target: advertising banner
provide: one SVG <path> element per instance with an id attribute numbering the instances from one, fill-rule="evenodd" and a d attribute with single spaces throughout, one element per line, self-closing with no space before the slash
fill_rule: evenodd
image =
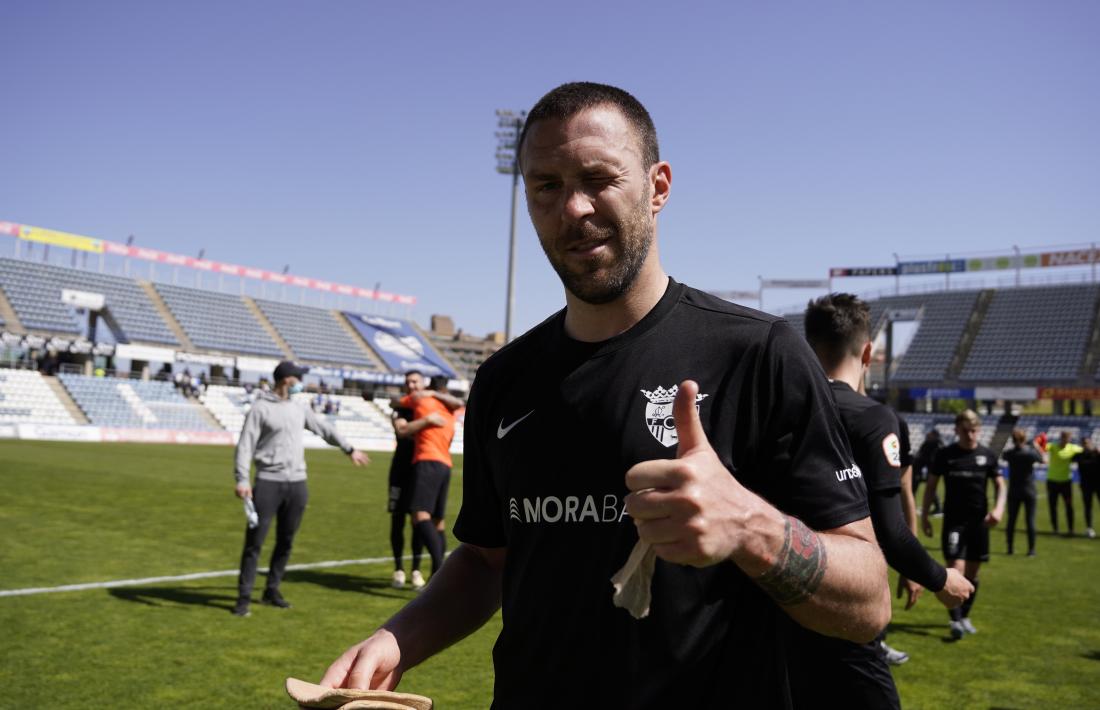
<path id="1" fill-rule="evenodd" d="M 1041 266 L 1041 256 L 1037 254 L 1030 254 L 1026 255 L 1007 255 L 979 258 L 966 259 L 966 271 L 1009 270 L 1019 268 L 1035 268 Z"/>
<path id="2" fill-rule="evenodd" d="M 803 288 L 814 289 L 820 288 L 824 289 L 829 287 L 829 280 L 813 279 L 762 279 L 760 282 L 760 288 L 784 288 L 799 289 Z"/>
<path id="3" fill-rule="evenodd" d="M 1100 250 L 1094 250 L 1090 248 L 1056 252 L 1048 252 L 1041 254 L 1042 266 L 1046 267 L 1067 266 L 1075 266 L 1088 265 L 1096 262 L 1100 262 Z"/>
<path id="4" fill-rule="evenodd" d="M 1041 399 L 1070 400 L 1091 400 L 1100 399 L 1100 388 L 1080 387 L 1040 387 L 1037 396 Z"/>
<path id="5" fill-rule="evenodd" d="M 948 273 L 962 272 L 966 270 L 966 262 L 962 259 L 949 259 L 945 260 L 938 260 L 903 262 L 898 265 L 898 273 L 902 275 L 914 275 Z"/>
<path id="6" fill-rule="evenodd" d="M 882 276 L 895 276 L 898 272 L 896 266 L 868 266 L 864 267 L 834 267 L 830 268 L 829 273 L 830 277 L 859 277 Z"/>
<path id="7" fill-rule="evenodd" d="M 99 253 L 104 253 L 104 241 L 78 235 L 26 225 L 19 225 L 18 236 L 21 240 L 37 242 L 77 250 Z"/>
<path id="8" fill-rule="evenodd" d="M 236 358 L 236 366 L 238 370 L 248 372 L 263 373 L 271 377 L 274 371 L 279 362 L 278 360 L 264 358 L 240 356 Z"/>
<path id="9" fill-rule="evenodd" d="M 1031 401 L 1037 399 L 1037 391 L 1035 387 L 975 387 L 975 398 L 979 400 L 1000 400 Z"/>
<path id="10" fill-rule="evenodd" d="M 429 344 L 405 321 L 392 318 L 345 312 L 349 321 L 378 354 L 393 372 L 402 373 L 412 370 L 418 370 L 426 376 L 444 375 L 454 379 L 455 373 L 436 354 Z"/>
<path id="11" fill-rule="evenodd" d="M 914 399 L 920 399 L 928 397 L 935 399 L 974 399 L 975 393 L 974 388 L 908 388 L 909 396 Z"/>
<path id="12" fill-rule="evenodd" d="M 304 277 L 295 276 L 254 268 L 196 258 L 143 247 L 139 247 L 11 222 L 0 222 L 0 234 L 7 234 L 24 240 L 39 242 L 66 248 L 138 259 L 174 266 L 184 266 L 214 273 L 296 286 L 333 293 L 404 305 L 415 305 L 416 297 L 391 293 Z"/>
<path id="13" fill-rule="evenodd" d="M 171 349 L 151 346 L 124 344 L 117 344 L 115 351 L 115 356 L 123 359 L 144 361 L 162 363 L 171 363 L 175 361 L 175 351 Z"/>
<path id="14" fill-rule="evenodd" d="M 233 367 L 235 363 L 235 358 L 230 356 L 224 356 L 194 353 L 190 353 L 178 351 L 175 354 L 175 362 L 186 362 L 202 364 L 215 365 L 223 367 Z"/>

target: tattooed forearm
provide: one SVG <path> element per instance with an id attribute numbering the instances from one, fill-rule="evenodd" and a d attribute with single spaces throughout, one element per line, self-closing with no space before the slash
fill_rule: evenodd
<path id="1" fill-rule="evenodd" d="M 799 520 L 790 516 L 786 516 L 783 545 L 773 566 L 757 580 L 758 585 L 781 605 L 793 605 L 805 601 L 816 591 L 824 576 L 827 565 L 826 548 L 818 535 Z"/>

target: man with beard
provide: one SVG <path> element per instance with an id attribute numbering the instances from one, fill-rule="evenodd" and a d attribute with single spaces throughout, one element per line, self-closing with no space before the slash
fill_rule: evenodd
<path id="1" fill-rule="evenodd" d="M 330 666 L 321 683 L 330 686 L 393 689 L 405 671 L 470 633 L 503 607 L 503 628 L 494 650 L 495 680 L 493 707 L 789 707 L 787 645 L 792 623 L 863 643 L 875 637 L 890 617 L 885 568 L 868 519 L 865 489 L 832 404 L 826 380 L 804 340 L 779 318 L 724 302 L 671 280 L 661 268 L 656 239 L 657 217 L 669 198 L 671 167 L 659 158 L 654 123 L 640 103 L 620 88 L 576 82 L 552 90 L 530 111 L 518 148 L 528 210 L 545 254 L 565 286 L 566 308 L 501 350 L 480 366 L 465 416 L 464 501 L 453 533 L 462 543 L 419 597 Z M 649 615 L 640 621 L 613 604 L 610 579 L 634 552 L 639 550 Z"/>

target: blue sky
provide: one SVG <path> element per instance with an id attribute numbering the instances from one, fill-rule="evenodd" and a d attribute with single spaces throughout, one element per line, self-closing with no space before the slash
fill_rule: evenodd
<path id="1" fill-rule="evenodd" d="M 37 2 L 0 5 L 0 95 L 5 100 L 0 133 L 0 218 L 123 242 L 132 233 L 138 245 L 278 270 L 288 263 L 294 273 L 418 296 L 413 316 L 425 326 L 431 313 L 451 314 L 459 326 L 478 335 L 503 328 L 510 179 L 495 172 L 495 108 L 525 108 L 564 80 L 593 80 L 621 85 L 646 103 L 657 125 L 663 156 L 673 164 L 673 192 L 658 229 L 664 264 L 675 278 L 706 289 L 754 289 L 758 278 L 825 277 L 828 266 L 893 264 L 893 252 L 912 257 L 1100 241 L 1100 4 L 1093 2 L 735 3 L 563 2 L 535 5 L 497 2 Z M 520 214 L 516 330 L 532 326 L 564 303 L 524 213 Z M 769 309 L 798 302 L 812 293 L 776 292 L 766 298 Z M 892 281 L 850 280 L 836 284 L 850 291 L 892 286 Z"/>

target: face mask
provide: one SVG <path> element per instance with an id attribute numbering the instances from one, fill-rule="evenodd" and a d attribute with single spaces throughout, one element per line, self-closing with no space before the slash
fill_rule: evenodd
<path id="1" fill-rule="evenodd" d="M 304 385 L 300 382 L 299 382 L 292 385 L 289 389 L 289 393 L 293 395 L 302 392 L 304 389 Z"/>

